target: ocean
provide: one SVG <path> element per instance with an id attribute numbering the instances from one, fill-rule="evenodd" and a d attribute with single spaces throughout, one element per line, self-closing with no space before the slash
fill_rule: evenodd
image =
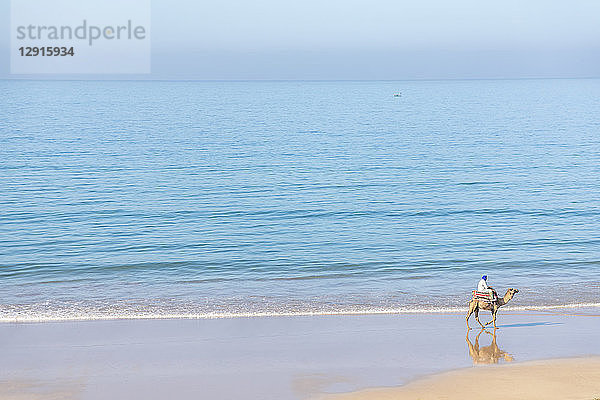
<path id="1" fill-rule="evenodd" d="M 521 290 L 509 305 L 516 309 L 600 306 L 600 79 L 549 80 L 204 82 L 200 81 L 0 81 L 0 321 L 39 321 L 110 318 L 200 318 L 300 314 L 462 311 L 483 273 L 502 295 L 509 286 Z"/>

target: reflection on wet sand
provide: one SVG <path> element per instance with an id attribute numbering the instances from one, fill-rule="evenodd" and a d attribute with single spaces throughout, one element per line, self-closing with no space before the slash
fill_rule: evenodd
<path id="1" fill-rule="evenodd" d="M 497 342 L 497 336 L 495 331 L 492 333 L 483 327 L 475 338 L 475 343 L 473 344 L 470 340 L 468 330 L 467 333 L 466 339 L 468 346 L 469 354 L 473 361 L 473 364 L 496 364 L 502 359 L 507 362 L 513 361 L 513 356 L 499 348 Z M 492 336 L 492 341 L 490 345 L 480 348 L 479 343 L 480 336 L 484 332 Z"/>

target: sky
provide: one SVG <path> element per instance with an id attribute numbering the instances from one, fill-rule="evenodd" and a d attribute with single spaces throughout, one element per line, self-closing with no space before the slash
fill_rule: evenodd
<path id="1" fill-rule="evenodd" d="M 600 0 L 505 0 L 499 1 L 477 0 L 256 0 L 152 0 L 152 73 L 138 77 L 153 79 L 366 79 L 447 79 L 577 77 L 600 77 Z M 0 77 L 10 78 L 9 48 L 10 0 L 0 0 L 0 25 L 3 33 L 0 38 Z"/>

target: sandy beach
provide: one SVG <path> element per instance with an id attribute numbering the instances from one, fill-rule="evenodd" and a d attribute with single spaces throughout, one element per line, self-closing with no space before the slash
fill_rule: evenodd
<path id="1" fill-rule="evenodd" d="M 600 323 L 599 310 L 579 309 L 554 312 L 501 313 L 495 338 L 491 331 L 471 330 L 468 337 L 462 314 L 335 315 L 220 319 L 208 320 L 121 320 L 0 324 L 1 357 L 0 362 L 0 399 L 90 399 L 123 398 L 163 399 L 169 397 L 180 399 L 204 398 L 211 399 L 309 399 L 338 394 L 342 399 L 401 398 L 413 396 L 424 386 L 441 390 L 447 385 L 458 388 L 464 382 L 494 377 L 497 387 L 513 387 L 512 382 L 525 376 L 555 376 L 547 371 L 570 371 L 583 379 L 596 378 L 598 358 L 559 361 L 555 364 L 534 363 L 539 360 L 600 355 L 600 344 L 597 339 Z M 574 399 L 585 390 L 595 390 L 594 386 L 583 386 L 567 374 L 551 380 L 561 388 L 552 393 L 573 393 Z M 385 391 L 371 388 L 388 387 Z M 496 387 L 492 392 L 503 393 Z"/>

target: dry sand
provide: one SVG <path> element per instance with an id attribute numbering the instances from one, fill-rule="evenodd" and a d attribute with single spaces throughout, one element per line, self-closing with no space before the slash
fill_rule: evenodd
<path id="1" fill-rule="evenodd" d="M 421 379 L 397 388 L 373 389 L 347 394 L 323 396 L 321 400 L 461 400 L 470 399 L 503 400 L 587 400 L 600 399 L 600 357 L 579 358 L 541 361 L 490 367 L 477 367 L 453 371 Z"/>

